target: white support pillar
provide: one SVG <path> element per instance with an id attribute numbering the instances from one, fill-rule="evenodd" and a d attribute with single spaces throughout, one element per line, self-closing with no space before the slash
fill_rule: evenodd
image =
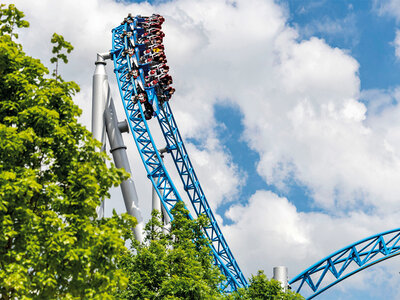
<path id="1" fill-rule="evenodd" d="M 153 185 L 152 187 L 152 210 L 155 210 L 161 213 L 161 202 L 158 196 L 154 187 Z M 158 182 L 157 181 L 156 179 L 156 185 Z"/>
<path id="2" fill-rule="evenodd" d="M 107 132 L 113 157 L 116 167 L 120 168 L 124 168 L 126 172 L 132 174 L 126 152 L 126 147 L 124 144 L 121 132 L 128 131 L 128 125 L 118 121 L 108 82 L 108 78 L 105 67 L 106 63 L 105 60 L 111 58 L 110 52 L 103 54 L 97 54 L 96 68 L 93 77 L 92 116 L 92 129 L 93 137 L 102 143 L 101 151 L 105 151 L 106 140 L 105 139 L 105 133 Z M 138 222 L 137 226 L 133 229 L 135 237 L 139 242 L 143 242 L 143 219 L 139 207 L 137 192 L 132 177 L 124 181 L 120 184 L 127 212 L 136 218 Z M 104 199 L 98 210 L 98 218 L 104 217 Z"/>
<path id="3" fill-rule="evenodd" d="M 109 97 L 108 77 L 105 68 L 106 63 L 105 60 L 111 58 L 110 53 L 104 53 L 102 54 L 97 54 L 97 61 L 95 62 L 96 68 L 93 77 L 92 102 L 92 133 L 94 138 L 102 143 L 100 151 L 105 151 L 106 142 L 105 139 L 105 133 L 104 112 L 107 105 L 107 100 Z M 105 201 L 104 198 L 101 204 L 97 209 L 98 218 L 104 217 L 104 211 Z"/>
<path id="4" fill-rule="evenodd" d="M 282 287 L 285 292 L 288 290 L 288 268 L 284 266 L 278 266 L 273 268 L 273 279 L 274 279 L 280 282 Z"/>
<path id="5" fill-rule="evenodd" d="M 102 151 L 105 146 L 105 133 L 104 112 L 108 101 L 110 97 L 109 93 L 108 78 L 105 67 L 106 63 L 105 60 L 110 58 L 109 52 L 104 54 L 97 54 L 97 61 L 95 62 L 96 68 L 93 77 L 92 102 L 92 131 L 93 137 L 102 143 Z"/>

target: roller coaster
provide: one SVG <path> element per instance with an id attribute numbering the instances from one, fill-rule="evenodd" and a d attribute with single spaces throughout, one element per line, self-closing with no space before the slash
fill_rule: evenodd
<path id="1" fill-rule="evenodd" d="M 209 225 L 204 230 L 204 234 L 209 240 L 215 264 L 225 276 L 226 280 L 221 288 L 225 292 L 231 292 L 248 285 L 247 281 L 239 267 L 225 239 L 205 196 L 183 141 L 169 103 L 175 90 L 171 85 L 173 81 L 170 75 L 163 43 L 164 34 L 161 29 L 164 20 L 162 16 L 154 14 L 150 16 L 133 16 L 129 14 L 120 25 L 112 29 L 112 50 L 108 53 L 98 55 L 93 86 L 93 106 L 92 129 L 94 137 L 105 143 L 105 128 L 109 137 L 112 153 L 117 167 L 123 167 L 130 172 L 121 133 L 130 130 L 148 177 L 152 184 L 154 193 L 161 203 L 164 215 L 167 220 L 172 220 L 171 210 L 178 201 L 183 201 L 163 161 L 163 153 L 168 153 L 172 158 L 186 195 L 192 205 L 195 216 L 204 215 L 209 219 Z M 375 235 L 348 246 L 332 254 L 313 265 L 288 282 L 298 292 L 307 294 L 308 299 L 315 297 L 334 285 L 362 270 L 382 261 L 400 254 L 400 228 Z M 104 67 L 106 59 L 112 59 L 120 94 L 128 123 L 118 122 Z M 121 185 L 127 211 L 138 219 L 139 224 L 135 230 L 135 236 L 141 241 L 142 220 L 134 183 L 130 179 Z M 158 150 L 147 123 L 156 118 L 165 141 L 165 148 Z"/>

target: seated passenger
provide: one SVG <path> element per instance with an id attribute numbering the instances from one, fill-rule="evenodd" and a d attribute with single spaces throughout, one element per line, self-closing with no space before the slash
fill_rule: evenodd
<path id="1" fill-rule="evenodd" d="M 162 38 L 166 35 L 161 31 L 157 31 L 156 34 L 158 36 L 161 38 Z"/>
<path id="2" fill-rule="evenodd" d="M 142 79 L 141 81 L 138 77 L 138 79 L 135 79 L 135 82 L 136 90 L 138 94 L 141 93 L 145 93 L 144 87 L 142 81 Z"/>
<path id="3" fill-rule="evenodd" d="M 145 47 L 147 47 L 153 44 L 155 42 L 151 39 L 145 38 L 138 38 L 138 44 L 143 44 L 147 46 Z"/>
<path id="4" fill-rule="evenodd" d="M 163 51 L 164 49 L 164 45 L 160 44 L 153 44 L 148 47 L 150 49 L 154 52 Z"/>
<path id="5" fill-rule="evenodd" d="M 133 102 L 136 103 L 139 101 L 141 103 L 143 103 L 147 101 L 147 94 L 144 92 L 139 92 L 138 94 L 133 97 Z"/>
<path id="6" fill-rule="evenodd" d="M 162 76 L 168 73 L 168 71 L 169 67 L 164 64 L 163 66 L 159 66 L 158 68 L 151 68 L 148 73 L 149 76 Z"/>
<path id="7" fill-rule="evenodd" d="M 151 29 L 155 28 L 153 29 L 158 29 L 160 30 L 162 28 L 161 23 L 157 22 L 153 22 L 149 23 L 144 23 L 140 24 L 142 25 L 141 27 L 147 30 Z"/>
<path id="8" fill-rule="evenodd" d="M 164 91 L 164 94 L 166 98 L 167 102 L 169 100 L 174 93 L 175 92 L 175 88 L 169 87 Z"/>
<path id="9" fill-rule="evenodd" d="M 154 57 L 153 62 L 154 64 L 165 63 L 167 62 L 165 55 L 159 55 L 161 56 Z"/>
<path id="10" fill-rule="evenodd" d="M 138 99 L 140 102 L 141 103 L 145 103 L 147 100 L 147 94 L 143 92 L 138 95 Z"/>
<path id="11" fill-rule="evenodd" d="M 152 52 L 152 50 L 151 49 L 147 49 L 143 52 L 142 57 L 148 58 L 150 57 L 154 59 L 157 57 L 162 56 L 166 57 L 165 56 L 165 55 L 163 51 L 162 50 L 157 52 Z"/>
<path id="12" fill-rule="evenodd" d="M 140 36 L 145 37 L 156 36 L 159 37 L 164 37 L 165 35 L 160 29 L 156 28 L 151 28 L 147 30 L 145 30 L 147 31 Z"/>
<path id="13" fill-rule="evenodd" d="M 160 84 L 163 86 L 168 86 L 173 83 L 172 77 L 169 75 L 168 74 L 164 75 L 164 76 L 160 78 Z"/>
<path id="14" fill-rule="evenodd" d="M 151 41 L 144 37 L 140 37 L 137 39 L 137 43 L 140 44 L 145 44 L 147 40 L 148 43 L 149 42 Z"/>
<path id="15" fill-rule="evenodd" d="M 159 70 L 156 69 L 151 69 L 148 74 L 150 74 L 147 76 L 153 76 L 157 75 L 157 71 Z"/>
<path id="16" fill-rule="evenodd" d="M 144 110 L 144 115 L 146 120 L 150 120 L 152 118 L 154 111 L 153 107 L 147 100 L 145 103 L 144 101 L 145 112 Z"/>
<path id="17" fill-rule="evenodd" d="M 134 54 L 134 50 L 130 48 L 129 49 L 125 49 L 122 51 L 122 55 L 124 56 L 128 54 L 128 55 L 132 57 Z"/>
<path id="18" fill-rule="evenodd" d="M 160 26 L 161 29 L 162 22 L 159 21 L 161 20 L 156 19 L 158 20 L 152 20 L 148 22 L 148 25 L 151 26 Z"/>
<path id="19" fill-rule="evenodd" d="M 141 64 L 145 64 L 150 63 L 154 60 L 150 57 L 146 57 L 142 56 L 139 60 L 140 65 Z"/>
<path id="20" fill-rule="evenodd" d="M 150 68 L 150 70 L 162 70 L 163 73 L 167 73 L 169 69 L 169 68 L 165 63 L 162 63 L 158 64 L 153 64 Z"/>
<path id="21" fill-rule="evenodd" d="M 149 33 L 149 35 L 154 35 L 152 34 L 156 35 L 159 34 L 157 35 L 161 34 L 162 31 L 158 28 L 154 28 L 150 27 L 151 28 L 146 29 L 146 33 Z"/>
<path id="22" fill-rule="evenodd" d="M 150 49 L 146 49 L 143 51 L 143 55 L 150 54 L 152 53 L 152 50 Z"/>
<path id="23" fill-rule="evenodd" d="M 127 79 L 134 78 L 132 79 L 136 79 L 137 78 L 139 74 L 138 75 L 138 70 L 134 69 L 136 70 L 133 70 L 129 71 L 127 75 Z"/>
<path id="24" fill-rule="evenodd" d="M 168 66 L 165 64 L 159 64 L 157 68 L 163 73 L 167 73 L 169 70 L 169 66 Z"/>
<path id="25" fill-rule="evenodd" d="M 161 77 L 165 75 L 165 74 L 157 72 L 156 70 L 153 70 L 149 71 L 147 76 L 145 76 L 145 80 L 148 82 L 150 82 L 152 80 L 158 80 L 158 82 L 161 78 Z"/>
<path id="26" fill-rule="evenodd" d="M 163 64 L 160 69 L 163 71 L 161 72 L 167 73 L 169 70 L 169 66 L 165 64 Z"/>
<path id="27" fill-rule="evenodd" d="M 147 83 L 147 87 L 151 87 L 155 86 L 158 82 L 157 80 L 151 80 L 151 81 Z"/>
<path id="28" fill-rule="evenodd" d="M 156 36 L 152 36 L 154 37 L 149 38 L 149 42 L 150 41 L 148 45 L 146 46 L 150 47 L 150 46 L 154 47 L 162 45 L 162 43 L 163 39 Z"/>
<path id="29" fill-rule="evenodd" d="M 157 46 L 162 44 L 162 40 L 164 40 L 158 36 L 152 35 L 154 36 L 150 36 L 142 37 L 138 38 L 138 44 L 144 44 L 147 46 L 145 47 L 153 46 Z"/>

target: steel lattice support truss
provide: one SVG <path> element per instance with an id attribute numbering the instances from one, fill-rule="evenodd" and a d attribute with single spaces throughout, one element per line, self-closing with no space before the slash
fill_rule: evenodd
<path id="1" fill-rule="evenodd" d="M 296 291 L 304 294 L 312 292 L 307 299 L 311 299 L 343 280 L 375 264 L 400 254 L 400 228 L 378 234 L 372 236 L 350 245 L 332 254 L 313 265 L 289 281 L 289 285 L 298 284 Z"/>
<path id="2" fill-rule="evenodd" d="M 170 211 L 177 201 L 182 201 L 180 196 L 170 177 L 157 149 L 149 129 L 142 107 L 135 97 L 138 93 L 139 86 L 145 86 L 144 73 L 142 65 L 138 63 L 140 75 L 137 79 L 132 78 L 128 74 L 140 60 L 137 37 L 136 24 L 137 19 L 133 18 L 131 23 L 125 23 L 113 29 L 113 47 L 111 52 L 114 63 L 114 71 L 116 75 L 122 100 L 128 120 L 129 125 L 141 158 L 147 173 L 163 205 L 172 220 Z M 197 215 L 204 214 L 210 221 L 209 227 L 205 228 L 205 234 L 210 240 L 215 263 L 221 270 L 227 279 L 224 285 L 223 289 L 228 292 L 247 286 L 247 282 L 231 252 L 211 210 L 194 171 L 168 102 L 159 103 L 154 88 L 145 88 L 148 97 L 157 108 L 157 117 L 167 144 L 167 148 L 173 159 L 185 189 Z M 127 50 L 134 50 L 133 54 L 128 54 Z"/>
<path id="3" fill-rule="evenodd" d="M 180 176 L 184 189 L 187 193 L 197 215 L 204 214 L 210 221 L 210 225 L 205 229 L 205 233 L 212 243 L 217 254 L 222 260 L 225 266 L 234 277 L 235 281 L 229 284 L 245 283 L 246 280 L 232 254 L 222 233 L 211 209 L 210 208 L 190 160 L 180 134 L 168 102 L 162 108 L 161 112 L 158 115 L 158 120 L 165 138 L 167 142 L 167 146 L 171 153 L 177 170 Z M 227 271 L 223 268 L 224 273 Z"/>

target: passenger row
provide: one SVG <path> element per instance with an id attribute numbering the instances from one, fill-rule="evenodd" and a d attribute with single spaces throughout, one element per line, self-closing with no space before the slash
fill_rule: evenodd
<path id="1" fill-rule="evenodd" d="M 151 17 L 138 16 L 134 18 L 130 14 L 124 20 L 122 24 L 126 23 L 130 24 L 130 28 L 134 29 L 135 33 L 124 31 L 123 35 L 126 35 L 131 41 L 132 46 L 137 50 L 131 49 L 126 49 L 124 55 L 129 54 L 133 62 L 131 71 L 127 74 L 127 78 L 137 79 L 139 76 L 139 68 L 143 69 L 143 76 L 145 87 L 141 84 L 140 79 L 136 80 L 137 84 L 137 95 L 135 100 L 143 104 L 145 109 L 144 112 L 145 117 L 148 121 L 154 114 L 154 109 L 151 103 L 149 103 L 146 91 L 146 88 L 153 88 L 161 105 L 170 99 L 175 90 L 171 85 L 173 81 L 171 76 L 168 74 L 169 68 L 166 64 L 167 60 L 164 51 L 163 39 L 165 35 L 161 30 L 161 26 L 164 21 L 163 17 L 155 13 Z"/>

